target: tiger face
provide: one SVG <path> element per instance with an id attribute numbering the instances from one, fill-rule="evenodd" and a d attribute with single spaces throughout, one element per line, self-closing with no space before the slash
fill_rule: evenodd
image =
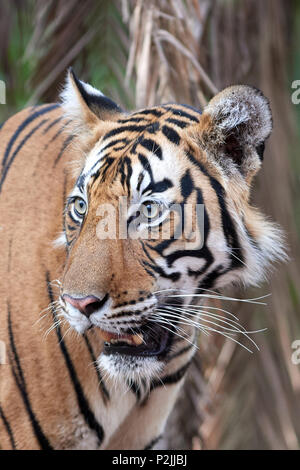
<path id="1" fill-rule="evenodd" d="M 185 311 L 186 306 L 201 301 L 201 295 L 232 283 L 255 284 L 262 280 L 269 263 L 284 256 L 280 231 L 249 205 L 249 190 L 252 178 L 261 166 L 264 143 L 271 131 L 272 119 L 267 99 L 257 90 L 247 86 L 236 86 L 225 89 L 210 102 L 202 114 L 189 106 L 168 104 L 127 114 L 97 90 L 81 81 L 70 71 L 62 96 L 64 110 L 69 119 L 70 132 L 74 133 L 83 158 L 74 188 L 66 203 L 63 239 L 68 253 L 62 284 L 60 303 L 63 314 L 73 328 L 81 334 L 93 327 L 105 342 L 104 349 L 98 359 L 99 366 L 115 377 L 150 379 L 160 374 L 170 360 L 184 350 L 194 351 L 197 335 L 197 309 Z"/>

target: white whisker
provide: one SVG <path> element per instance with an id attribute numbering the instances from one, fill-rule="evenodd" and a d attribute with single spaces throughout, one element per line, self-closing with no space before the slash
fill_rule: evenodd
<path id="1" fill-rule="evenodd" d="M 233 327 L 237 327 L 239 331 L 250 334 L 266 331 L 266 328 L 257 330 L 252 330 L 248 331 L 238 322 L 226 317 L 222 315 L 215 314 L 208 312 L 200 310 L 193 310 L 191 307 L 189 310 L 190 312 L 186 312 L 185 308 L 176 307 L 178 308 L 170 307 L 164 307 L 169 310 L 168 311 L 172 312 L 174 311 L 181 312 L 185 313 L 183 314 L 189 316 L 194 316 L 199 314 L 199 316 L 204 317 L 206 316 L 210 318 L 213 318 L 221 322 Z M 194 312 L 194 314 L 190 313 L 191 312 Z"/>
<path id="2" fill-rule="evenodd" d="M 173 334 L 174 334 L 185 341 L 189 342 L 192 345 L 199 349 L 195 344 L 188 339 L 189 338 L 184 337 L 178 333 L 173 331 L 174 330 L 169 329 L 165 326 L 166 324 L 176 328 L 176 326 L 166 319 L 162 319 L 158 314 L 156 317 L 156 321 L 162 325 L 162 327 Z M 152 315 L 155 316 L 155 314 Z"/>
<path id="3" fill-rule="evenodd" d="M 208 298 L 221 300 L 234 301 L 250 303 L 262 305 L 266 305 L 266 303 L 258 302 L 256 301 L 265 298 L 271 295 L 272 294 L 269 294 L 259 297 L 251 299 L 238 299 L 230 297 L 224 296 L 219 296 L 213 295 L 207 294 L 209 295 L 203 294 L 173 294 L 169 296 L 172 297 L 187 297 L 185 298 L 191 297 L 195 297 Z"/>
<path id="4" fill-rule="evenodd" d="M 259 348 L 253 339 L 248 335 L 255 333 L 260 332 L 265 330 L 248 331 L 242 330 L 235 326 L 223 321 L 224 323 L 229 324 L 231 328 L 226 327 L 215 322 L 204 318 L 200 318 L 204 322 L 215 326 L 222 329 L 217 331 L 221 333 L 225 330 L 226 332 L 234 334 L 241 334 L 245 336 L 258 350 Z M 176 320 L 180 320 L 181 323 L 199 328 L 199 325 L 207 329 L 207 325 L 187 318 L 183 315 L 174 314 L 170 313 L 166 313 L 161 311 L 165 317 L 172 318 Z M 199 316 L 203 317 L 201 314 Z M 205 314 L 204 316 L 209 316 Z M 214 318 L 216 317 L 211 317 Z M 237 325 L 240 326 L 242 325 Z"/>

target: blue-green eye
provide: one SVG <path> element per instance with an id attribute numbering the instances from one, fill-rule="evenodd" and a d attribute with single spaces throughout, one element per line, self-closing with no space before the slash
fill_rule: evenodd
<path id="1" fill-rule="evenodd" d="M 78 216 L 82 217 L 85 215 L 87 208 L 86 202 L 81 198 L 79 197 L 77 197 L 74 202 L 74 207 L 75 211 Z"/>

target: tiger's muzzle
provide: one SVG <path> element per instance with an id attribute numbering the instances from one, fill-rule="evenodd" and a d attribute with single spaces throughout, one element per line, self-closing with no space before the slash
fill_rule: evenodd
<path id="1" fill-rule="evenodd" d="M 123 356 L 152 357 L 163 358 L 168 352 L 172 343 L 173 334 L 175 329 L 172 325 L 167 329 L 151 319 L 151 313 L 157 305 L 157 299 L 152 295 L 141 302 L 134 303 L 135 310 L 131 310 L 133 306 L 133 300 L 125 306 L 122 304 L 114 309 L 108 293 L 100 297 L 94 295 L 90 295 L 83 297 L 77 297 L 67 294 L 63 294 L 61 298 L 64 306 L 63 308 L 70 323 L 76 328 L 74 321 L 76 315 L 82 317 L 85 323 L 84 331 L 90 328 L 94 328 L 104 342 L 103 354 L 108 355 L 118 354 Z M 83 332 L 81 327 L 79 332 Z"/>

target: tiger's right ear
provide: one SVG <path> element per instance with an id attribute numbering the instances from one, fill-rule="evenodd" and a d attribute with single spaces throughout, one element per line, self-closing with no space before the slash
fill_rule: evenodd
<path id="1" fill-rule="evenodd" d="M 96 127 L 103 121 L 115 121 L 122 116 L 123 110 L 115 103 L 110 99 L 103 95 L 100 91 L 88 84 L 78 79 L 71 67 L 68 72 L 65 86 L 60 95 L 65 117 L 70 121 L 68 128 L 73 132 L 77 134 L 84 133 L 92 134 Z"/>

